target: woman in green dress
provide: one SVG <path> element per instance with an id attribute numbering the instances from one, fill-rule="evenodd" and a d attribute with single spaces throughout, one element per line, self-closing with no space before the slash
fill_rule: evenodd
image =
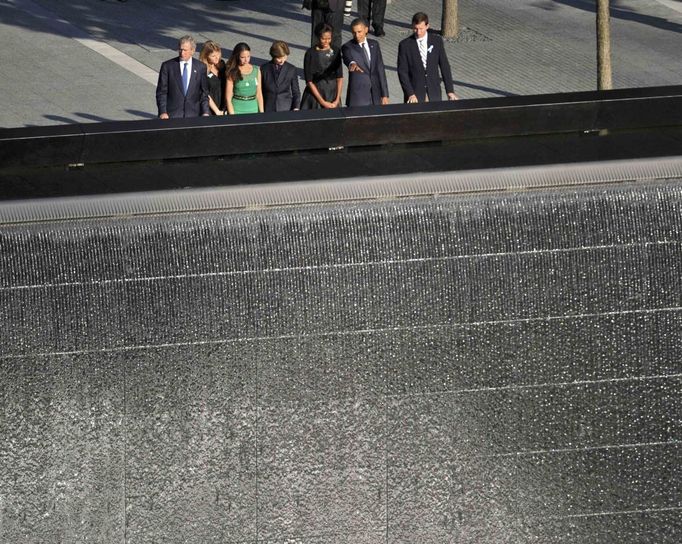
<path id="1" fill-rule="evenodd" d="M 245 43 L 241 42 L 234 47 L 226 68 L 226 103 L 229 114 L 260 113 L 264 112 L 261 79 L 261 74 L 259 68 L 251 63 L 250 47 Z"/>

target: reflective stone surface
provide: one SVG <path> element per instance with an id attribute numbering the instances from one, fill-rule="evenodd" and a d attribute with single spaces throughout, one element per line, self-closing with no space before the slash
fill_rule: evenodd
<path id="1" fill-rule="evenodd" d="M 343 544 L 525 542 L 678 543 L 682 528 L 682 185 L 671 182 L 562 190 L 402 200 L 0 226 L 0 542 L 195 542 Z"/>

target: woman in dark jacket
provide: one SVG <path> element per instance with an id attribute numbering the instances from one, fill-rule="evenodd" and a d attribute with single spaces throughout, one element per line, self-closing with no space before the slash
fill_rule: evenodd
<path id="1" fill-rule="evenodd" d="M 200 54 L 200 59 L 205 65 L 207 69 L 208 84 L 209 90 L 209 106 L 210 110 L 213 115 L 226 115 L 225 109 L 226 109 L 224 97 L 225 79 L 225 64 L 222 58 L 222 53 L 220 45 L 212 40 L 208 40 L 204 45 Z"/>
<path id="2" fill-rule="evenodd" d="M 270 48 L 271 61 L 262 65 L 262 88 L 265 112 L 286 111 L 297 111 L 300 106 L 300 92 L 296 68 L 287 61 L 290 51 L 288 45 L 282 41 L 275 41 Z"/>

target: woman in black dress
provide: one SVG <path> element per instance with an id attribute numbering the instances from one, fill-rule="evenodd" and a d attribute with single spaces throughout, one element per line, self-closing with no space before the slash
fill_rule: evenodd
<path id="1" fill-rule="evenodd" d="M 225 80 L 225 64 L 222 58 L 222 53 L 220 45 L 210 39 L 204 45 L 200 54 L 200 60 L 205 64 L 207 71 L 209 94 L 209 106 L 210 110 L 213 115 L 226 115 L 226 107 L 224 98 Z"/>
<path id="2" fill-rule="evenodd" d="M 321 24 L 316 28 L 317 45 L 307 50 L 304 59 L 304 74 L 306 85 L 301 102 L 301 109 L 308 109 L 335 108 L 340 106 L 343 78 L 342 65 L 340 51 L 331 48 L 333 30 L 331 26 L 326 24 Z"/>

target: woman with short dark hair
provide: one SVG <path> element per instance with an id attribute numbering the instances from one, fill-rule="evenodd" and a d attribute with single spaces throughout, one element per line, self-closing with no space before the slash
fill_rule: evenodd
<path id="1" fill-rule="evenodd" d="M 287 61 L 290 51 L 288 45 L 282 41 L 274 41 L 270 49 L 271 61 L 261 65 L 263 99 L 265 112 L 288 111 L 295 111 L 299 109 L 300 103 L 300 92 L 296 68 Z"/>
<path id="2" fill-rule="evenodd" d="M 304 73 L 306 85 L 301 102 L 301 109 L 327 109 L 336 108 L 340 106 L 343 81 L 342 63 L 340 51 L 332 49 L 333 28 L 327 24 L 321 24 L 316 28 L 317 44 L 306 51 L 304 59 Z"/>

